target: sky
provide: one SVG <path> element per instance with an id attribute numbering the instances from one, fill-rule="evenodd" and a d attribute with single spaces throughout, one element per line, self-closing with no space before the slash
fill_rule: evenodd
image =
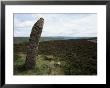
<path id="1" fill-rule="evenodd" d="M 52 37 L 57 36 L 74 37 L 96 37 L 97 35 L 97 14 L 93 13 L 69 13 L 53 14 L 35 14 L 27 13 L 25 14 L 21 13 L 18 13 L 14 14 L 14 37 L 29 37 L 32 29 L 32 27 L 37 20 L 41 17 L 45 18 L 44 19 L 44 24 L 41 36 L 44 37 Z"/>

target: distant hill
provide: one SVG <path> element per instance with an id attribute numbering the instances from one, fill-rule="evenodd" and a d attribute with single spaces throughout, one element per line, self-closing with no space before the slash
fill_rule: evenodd
<path id="1" fill-rule="evenodd" d="M 29 38 L 30 37 L 14 37 L 13 40 L 14 38 L 14 43 L 19 44 L 17 43 L 28 42 Z"/>
<path id="2" fill-rule="evenodd" d="M 46 41 L 59 40 L 72 40 L 81 39 L 92 40 L 96 39 L 95 40 L 98 38 L 94 37 L 64 37 L 59 36 L 55 37 L 42 37 L 40 38 L 40 42 Z M 16 44 L 24 42 L 28 42 L 29 41 L 29 37 L 14 37 L 14 43 Z"/>

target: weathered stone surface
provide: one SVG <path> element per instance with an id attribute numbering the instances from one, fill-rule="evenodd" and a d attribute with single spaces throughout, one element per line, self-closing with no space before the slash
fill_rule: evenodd
<path id="1" fill-rule="evenodd" d="M 36 60 L 38 53 L 39 37 L 40 38 L 42 32 L 44 21 L 43 17 L 42 19 L 41 17 L 34 25 L 32 28 L 31 35 L 30 33 L 29 43 L 27 47 L 27 54 L 25 64 L 25 68 L 28 69 L 34 69 L 36 64 Z"/>

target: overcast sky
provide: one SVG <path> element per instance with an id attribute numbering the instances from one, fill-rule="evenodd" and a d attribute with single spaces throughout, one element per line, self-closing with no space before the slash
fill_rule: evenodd
<path id="1" fill-rule="evenodd" d="M 94 13 L 90 14 L 91 13 L 87 14 L 80 14 L 82 13 L 78 14 L 74 13 L 66 14 L 68 13 L 64 14 L 22 14 L 18 13 L 20 14 L 14 14 L 14 37 L 25 37 L 30 36 L 31 31 L 32 27 L 37 20 L 41 17 L 45 18 L 44 19 L 44 25 L 43 29 L 42 34 L 41 36 L 45 37 L 46 36 L 58 36 L 75 37 L 96 37 L 97 35 L 97 14 Z"/>

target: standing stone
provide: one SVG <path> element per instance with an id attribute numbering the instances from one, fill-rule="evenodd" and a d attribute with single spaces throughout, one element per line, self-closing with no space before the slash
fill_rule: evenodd
<path id="1" fill-rule="evenodd" d="M 34 25 L 32 28 L 31 35 L 30 33 L 29 43 L 27 47 L 27 54 L 25 64 L 24 66 L 26 67 L 24 68 L 28 70 L 29 69 L 34 69 L 36 64 L 36 59 L 38 55 L 38 50 L 39 40 L 42 32 L 44 21 L 43 17 L 42 19 L 41 17 Z"/>

